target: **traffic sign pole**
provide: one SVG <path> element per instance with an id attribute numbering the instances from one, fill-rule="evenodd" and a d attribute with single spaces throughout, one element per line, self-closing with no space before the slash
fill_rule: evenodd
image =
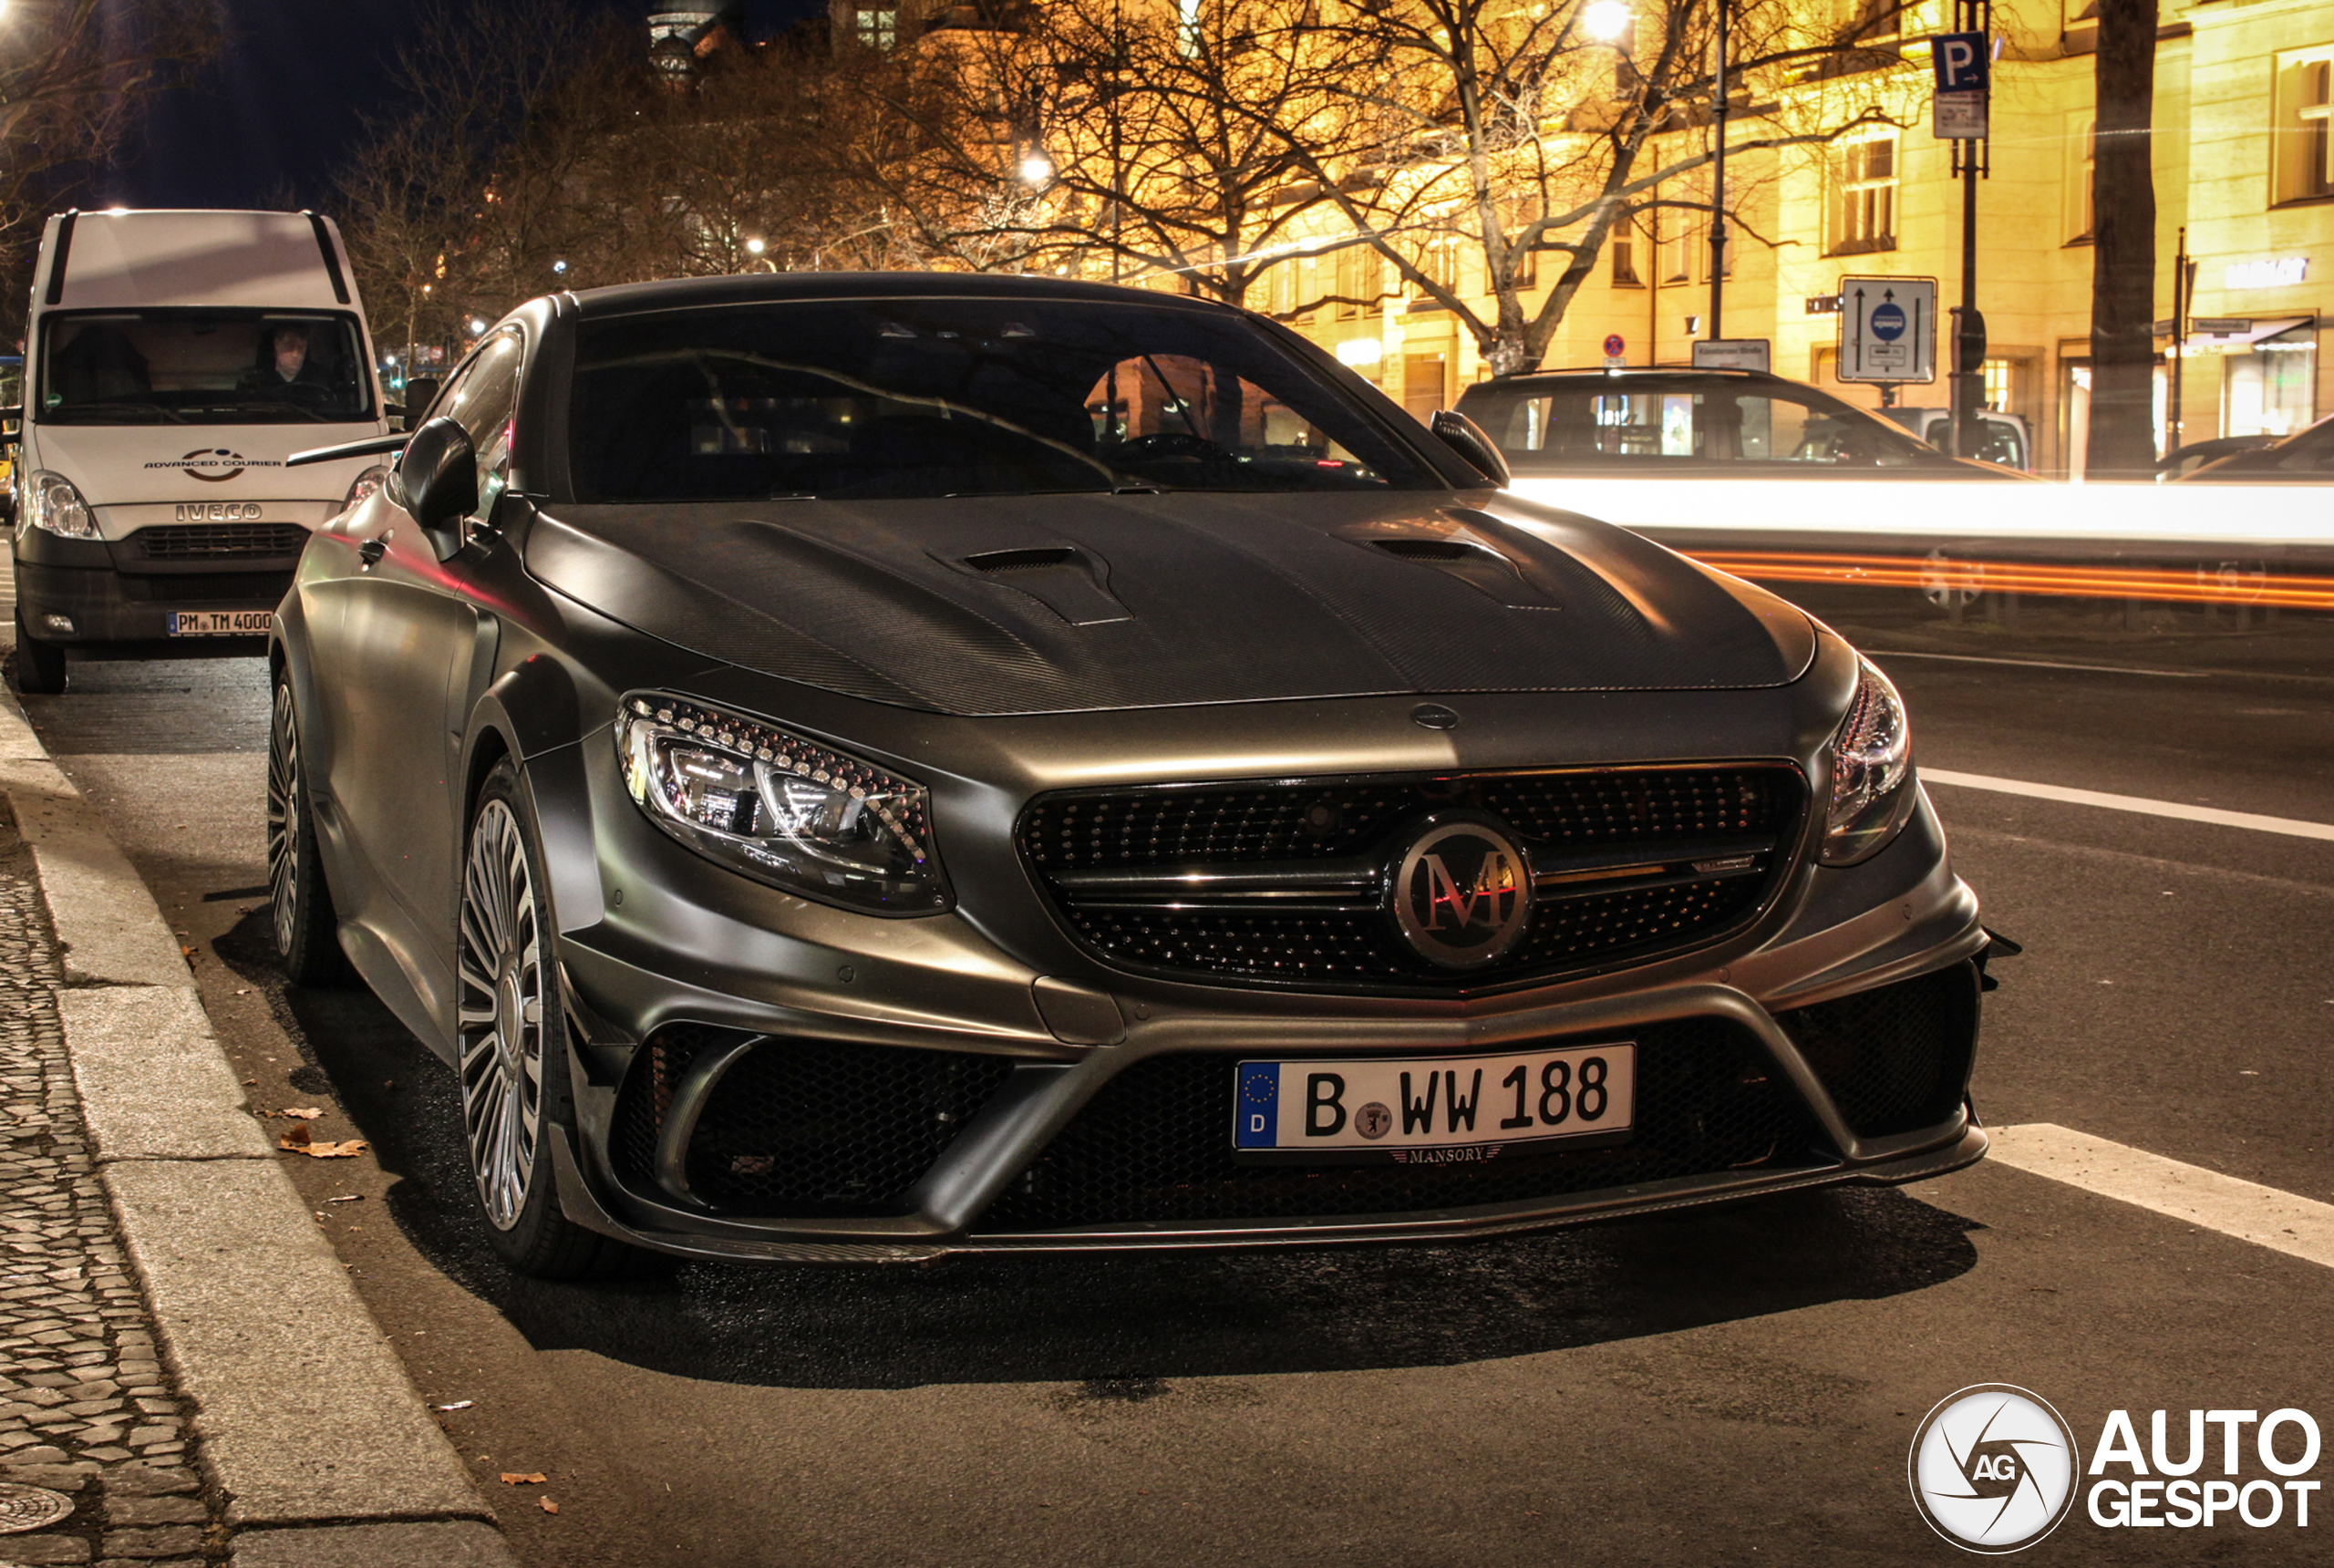
<path id="1" fill-rule="evenodd" d="M 1946 97 L 1958 98 L 1961 111 L 1950 129 L 1953 170 L 1963 180 L 1960 302 L 1954 313 L 1950 387 L 1952 448 L 1957 456 L 1974 456 L 1982 440 L 1983 372 L 1987 334 L 1976 298 L 1978 181 L 1989 172 L 1989 139 L 1986 133 L 1991 43 L 1991 0 L 1954 0 L 1955 32 L 1935 40 L 1931 52 L 1939 100 L 1935 111 L 1940 127 L 1948 120 Z"/>

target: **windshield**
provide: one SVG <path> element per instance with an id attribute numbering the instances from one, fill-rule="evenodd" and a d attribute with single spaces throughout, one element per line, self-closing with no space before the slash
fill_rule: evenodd
<path id="1" fill-rule="evenodd" d="M 661 313 L 589 325 L 580 335 L 569 459 L 576 499 L 592 502 L 805 497 L 872 499 L 1123 490 L 1376 490 L 1449 488 L 1370 410 L 1237 317 L 1184 309 L 1051 300 L 925 298 L 805 302 Z"/>
<path id="2" fill-rule="evenodd" d="M 337 314 L 204 310 L 52 314 L 43 322 L 37 418 L 45 422 L 100 425 L 153 424 L 229 425 L 283 422 L 349 423 L 373 418 L 371 385 L 355 318 Z"/>
<path id="3" fill-rule="evenodd" d="M 1810 391 L 1802 397 L 1766 385 L 1621 382 L 1594 378 L 1552 386 L 1474 388 L 1461 407 L 1489 432 L 1517 471 L 1610 468 L 1669 468 L 1720 463 L 1786 469 L 1804 466 L 1834 469 L 1901 468 L 1945 463 L 1943 456 L 1870 416 Z"/>

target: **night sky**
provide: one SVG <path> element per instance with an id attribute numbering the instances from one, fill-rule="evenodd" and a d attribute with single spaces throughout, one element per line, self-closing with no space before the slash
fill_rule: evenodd
<path id="1" fill-rule="evenodd" d="M 411 37 L 423 0 L 206 0 L 233 32 L 226 52 L 208 68 L 162 98 L 146 129 L 118 166 L 102 173 L 98 205 L 261 208 L 288 198 L 291 205 L 332 210 L 332 173 L 363 138 L 362 115 L 397 113 L 387 72 L 399 47 Z M 762 37 L 824 7 L 822 0 L 746 0 L 748 34 Z M 645 17 L 648 0 L 566 0 L 581 13 L 611 3 Z"/>

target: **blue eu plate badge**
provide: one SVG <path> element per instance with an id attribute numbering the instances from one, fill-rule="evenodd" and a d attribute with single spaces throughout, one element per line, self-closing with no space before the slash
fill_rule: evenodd
<path id="1" fill-rule="evenodd" d="M 1278 1063 L 1247 1062 L 1239 1066 L 1235 1147 L 1268 1149 L 1277 1146 L 1277 1103 L 1279 1071 Z"/>

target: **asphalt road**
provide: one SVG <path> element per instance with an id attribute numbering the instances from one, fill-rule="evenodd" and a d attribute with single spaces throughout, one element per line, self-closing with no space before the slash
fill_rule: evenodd
<path id="1" fill-rule="evenodd" d="M 531 1564 L 1186 1564 L 1897 1563 L 1957 1561 L 1906 1500 L 1905 1449 L 1924 1411 L 1967 1384 L 2015 1382 L 2051 1399 L 2090 1450 L 2110 1409 L 2165 1410 L 2303 1408 L 2334 1428 L 2325 1268 L 1998 1163 L 1901 1191 L 1837 1190 L 1715 1213 L 1453 1246 L 1173 1258 L 981 1260 L 881 1272 L 684 1266 L 672 1279 L 608 1289 L 532 1284 L 494 1265 L 471 1219 L 451 1079 L 366 994 L 287 992 L 265 954 L 260 805 L 267 693 L 256 661 L 78 665 L 70 695 L 26 701 L 47 745 L 104 812 L 184 938 L 210 1008 L 258 1107 L 324 1107 L 316 1136 L 370 1140 L 365 1159 L 296 1161 L 294 1174 L 387 1334 L 490 1491 Z M 1975 1095 L 1989 1123 L 2052 1122 L 2313 1199 L 2334 1202 L 2334 843 L 1939 785 L 1931 790 L 1991 924 L 2026 944 L 1990 999 Z M 2063 612 L 1950 621 L 1914 599 L 1871 596 L 1815 606 L 1872 649 L 1905 691 L 1926 766 L 2334 824 L 2334 624 Z M 2310 1525 L 2111 1532 L 2075 1515 L 2034 1557 L 2062 1563 L 2304 1561 L 2334 1517 L 2329 1500 Z M 544 1485 L 503 1488 L 501 1472 L 544 1473 Z"/>

